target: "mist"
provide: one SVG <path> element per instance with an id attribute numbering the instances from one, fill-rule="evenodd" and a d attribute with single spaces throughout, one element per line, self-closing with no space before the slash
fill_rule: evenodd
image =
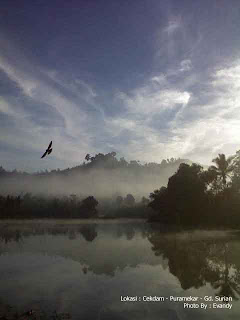
<path id="1" fill-rule="evenodd" d="M 178 159 L 163 160 L 161 164 L 153 163 L 142 165 L 135 161 L 126 162 L 124 158 L 117 160 L 115 152 L 104 155 L 100 154 L 96 155 L 88 160 L 91 161 L 70 169 L 47 171 L 33 174 L 16 172 L 16 170 L 12 172 L 7 172 L 2 168 L 0 176 L 0 194 L 5 195 L 22 195 L 26 193 L 31 193 L 32 195 L 53 196 L 66 196 L 74 194 L 81 198 L 89 195 L 93 195 L 97 198 L 113 198 L 119 196 L 124 196 L 131 193 L 137 201 L 143 196 L 148 197 L 150 193 L 154 190 L 167 185 L 168 178 L 175 173 L 181 162 L 190 163 L 190 160 Z"/>

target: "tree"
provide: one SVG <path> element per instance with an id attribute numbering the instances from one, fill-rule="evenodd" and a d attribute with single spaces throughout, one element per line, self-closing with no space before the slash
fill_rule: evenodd
<path id="1" fill-rule="evenodd" d="M 128 166 L 128 162 L 123 158 L 125 157 L 121 157 L 119 162 L 119 166 L 122 168 L 126 168 Z"/>
<path id="2" fill-rule="evenodd" d="M 161 221 L 162 223 L 166 222 L 170 222 L 171 218 L 171 216 L 169 212 L 168 191 L 166 187 L 162 187 L 158 190 L 154 190 L 154 192 L 149 194 L 151 195 L 149 197 L 152 201 L 147 205 L 156 212 L 149 213 L 149 220 L 152 221 Z"/>
<path id="3" fill-rule="evenodd" d="M 203 169 L 200 165 L 193 163 L 191 166 L 187 164 L 181 163 L 176 174 L 169 178 L 168 185 L 168 195 L 170 200 L 170 205 L 174 214 L 176 215 L 176 219 L 187 224 L 198 224 L 199 217 L 196 217 L 197 213 L 202 214 L 205 195 L 205 185 L 201 178 L 201 174 Z M 203 204 L 202 205 L 200 210 L 199 203 Z"/>
<path id="4" fill-rule="evenodd" d="M 188 224 L 198 224 L 200 219 L 196 215 L 204 211 L 203 208 L 205 193 L 205 185 L 201 178 L 202 167 L 196 164 L 189 165 L 184 163 L 181 163 L 177 172 L 172 176 L 169 179 L 167 188 L 163 186 L 161 189 L 157 190 L 150 194 L 150 198 L 153 201 L 149 203 L 149 206 L 157 212 L 157 215 L 151 216 L 150 219 L 162 221 L 168 223 L 177 224 L 181 223 Z M 200 210 L 199 203 L 203 204 L 202 205 Z"/>
<path id="5" fill-rule="evenodd" d="M 145 206 L 149 204 L 150 200 L 149 202 L 149 198 L 148 200 L 147 198 L 143 196 L 141 200 L 141 204 Z"/>
<path id="6" fill-rule="evenodd" d="M 211 167 L 209 167 L 208 170 L 203 171 L 201 174 L 201 178 L 204 183 L 205 183 L 206 187 L 206 188 L 210 186 L 211 185 L 213 181 L 217 179 L 217 174 L 216 170 Z"/>
<path id="7" fill-rule="evenodd" d="M 233 169 L 232 174 L 233 172 L 232 181 L 232 186 L 237 193 L 239 192 L 240 188 L 240 151 L 239 149 L 236 153 L 236 154 L 233 161 Z"/>
<path id="8" fill-rule="evenodd" d="M 153 191 L 155 192 L 151 193 L 150 194 L 150 199 L 155 200 L 157 200 L 159 197 L 160 196 L 165 193 L 165 192 L 167 189 L 166 187 L 162 187 L 158 190 L 159 189 Z"/>
<path id="9" fill-rule="evenodd" d="M 98 201 L 92 196 L 90 196 L 82 200 L 80 207 L 80 212 L 82 217 L 84 218 L 88 218 L 96 216 L 97 214 L 96 206 L 98 205 Z"/>
<path id="10" fill-rule="evenodd" d="M 207 195 L 210 202 L 212 201 L 214 196 L 218 194 L 222 189 L 222 184 L 218 177 L 218 175 L 215 169 L 212 168 L 212 166 L 208 168 L 208 170 L 203 171 L 200 176 L 205 186 L 205 192 Z"/>
<path id="11" fill-rule="evenodd" d="M 1 166 L 0 167 L 0 175 L 2 175 L 6 174 L 6 170 Z"/>
<path id="12" fill-rule="evenodd" d="M 72 194 L 69 196 L 71 205 L 75 206 L 77 203 L 77 195 L 76 194 Z"/>
<path id="13" fill-rule="evenodd" d="M 117 196 L 116 200 L 116 204 L 117 206 L 121 206 L 123 202 L 123 197 L 121 196 Z"/>
<path id="14" fill-rule="evenodd" d="M 234 168 L 232 163 L 234 158 L 234 156 L 232 156 L 226 159 L 225 155 L 223 154 L 219 154 L 216 158 L 211 161 L 217 165 L 215 166 L 211 166 L 210 169 L 214 171 L 215 171 L 216 175 L 220 177 L 222 181 L 224 187 L 226 187 L 227 181 L 227 177 L 229 177 L 229 175 L 233 170 Z"/>
<path id="15" fill-rule="evenodd" d="M 132 194 L 127 194 L 126 198 L 124 199 L 124 203 L 128 206 L 133 206 L 135 203 L 135 199 Z"/>

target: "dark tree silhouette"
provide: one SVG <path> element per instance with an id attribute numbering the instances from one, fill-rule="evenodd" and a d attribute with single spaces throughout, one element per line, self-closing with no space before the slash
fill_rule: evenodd
<path id="1" fill-rule="evenodd" d="M 124 200 L 124 204 L 128 206 L 133 206 L 135 203 L 135 199 L 132 194 L 127 194 L 126 198 Z"/>
<path id="2" fill-rule="evenodd" d="M 201 177 L 202 167 L 196 164 L 189 165 L 185 164 L 181 164 L 177 172 L 171 177 L 169 179 L 167 188 L 163 187 L 150 194 L 151 201 L 148 206 L 155 210 L 158 214 L 152 215 L 149 219 L 158 220 L 166 223 L 187 224 L 198 224 L 201 218 L 199 218 L 200 212 L 202 215 L 203 207 L 200 210 L 199 203 L 204 204 L 205 196 L 205 185 Z"/>
<path id="3" fill-rule="evenodd" d="M 220 176 L 223 183 L 224 187 L 226 186 L 227 180 L 226 180 L 229 175 L 233 170 L 233 168 L 234 168 L 232 164 L 234 157 L 232 156 L 226 159 L 225 155 L 223 154 L 219 154 L 216 158 L 211 161 L 217 165 L 209 167 L 215 172 L 217 176 Z"/>
<path id="4" fill-rule="evenodd" d="M 98 201 L 92 196 L 90 196 L 83 200 L 82 201 L 82 202 L 79 209 L 80 213 L 80 216 L 84 218 L 88 218 L 96 216 L 97 214 L 96 206 L 98 205 Z"/>
<path id="5" fill-rule="evenodd" d="M 141 200 L 142 205 L 144 205 L 145 206 L 149 204 L 149 199 L 147 199 L 147 198 L 143 196 Z"/>
<path id="6" fill-rule="evenodd" d="M 118 207 L 122 205 L 123 203 L 123 197 L 121 196 L 117 196 L 116 200 L 116 204 Z"/>

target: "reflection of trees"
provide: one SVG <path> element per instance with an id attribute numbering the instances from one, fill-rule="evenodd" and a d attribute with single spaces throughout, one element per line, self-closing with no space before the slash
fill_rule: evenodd
<path id="1" fill-rule="evenodd" d="M 156 265 L 160 263 L 150 251 L 146 252 L 147 256 L 142 254 L 142 247 L 136 239 L 141 240 L 142 236 L 147 237 L 149 225 L 138 222 L 131 223 L 127 222 L 119 223 L 98 223 L 100 224 L 86 222 L 78 224 L 76 223 L 69 224 L 59 223 L 55 224 L 42 222 L 38 223 L 34 222 L 28 223 L 9 223 L 2 229 L 0 225 L 0 246 L 5 253 L 9 248 L 5 245 L 5 241 L 21 239 L 23 243 L 23 253 L 25 250 L 25 244 L 29 253 L 29 248 L 28 244 L 36 236 L 40 236 L 31 246 L 30 250 L 34 253 L 46 254 L 49 256 L 60 256 L 74 261 L 80 263 L 81 273 L 86 274 L 93 273 L 97 275 L 106 275 L 111 277 L 115 276 L 116 272 L 120 272 L 128 268 L 133 268 L 146 262 L 151 265 Z M 18 252 L 18 247 L 14 246 L 10 249 L 15 252 Z M 42 235 L 44 239 L 44 247 L 42 244 Z M 147 238 L 144 242 L 148 248 Z M 51 236 L 45 238 L 48 234 Z"/>
<path id="2" fill-rule="evenodd" d="M 135 234 L 135 232 L 134 225 L 129 224 L 129 225 L 125 227 L 125 232 L 127 240 L 132 240 L 134 238 Z"/>
<path id="3" fill-rule="evenodd" d="M 164 258 L 168 259 L 169 271 L 178 278 L 181 284 L 182 288 L 186 290 L 193 286 L 193 287 L 198 288 L 206 284 L 206 280 L 212 272 L 207 266 L 207 262 L 204 258 L 208 252 L 208 245 L 200 243 L 196 244 L 190 246 L 189 242 L 185 240 L 180 241 L 176 238 L 175 234 L 160 234 L 156 233 L 149 235 L 149 240 L 153 245 L 152 249 L 158 256 L 162 255 Z"/>
<path id="4" fill-rule="evenodd" d="M 125 236 L 127 240 L 132 240 L 134 238 L 136 230 L 136 225 L 132 224 L 117 224 L 116 227 L 116 234 L 115 232 L 116 238 L 120 238 L 124 236 Z"/>
<path id="5" fill-rule="evenodd" d="M 81 234 L 86 241 L 93 241 L 97 237 L 96 224 L 85 224 L 87 225 L 73 226 L 67 226 L 56 225 L 50 226 L 38 225 L 32 225 L 30 229 L 27 226 L 25 230 L 24 225 L 20 229 L 12 227 L 13 228 L 4 227 L 4 226 L 0 228 L 0 243 L 6 244 L 11 241 L 16 242 L 24 241 L 24 237 L 25 238 L 35 235 L 40 235 L 49 234 L 54 236 L 63 235 L 67 235 L 68 239 L 73 240 L 77 238 L 77 234 Z"/>
<path id="6" fill-rule="evenodd" d="M 94 224 L 85 224 L 87 225 L 82 226 L 79 231 L 80 231 L 80 232 L 86 241 L 93 241 L 97 236 L 96 226 L 98 225 Z"/>
<path id="7" fill-rule="evenodd" d="M 5 245 L 6 244 L 12 241 L 17 242 L 23 241 L 22 240 L 22 235 L 20 231 L 21 230 L 15 230 L 13 233 L 12 231 L 7 229 L 5 231 L 4 228 L 1 228 L 0 231 L 0 244 L 2 241 Z"/>
<path id="8" fill-rule="evenodd" d="M 161 255 L 168 260 L 169 271 L 180 280 L 181 287 L 185 290 L 192 287 L 197 288 L 204 286 L 207 282 L 211 284 L 214 289 L 219 289 L 215 293 L 220 296 L 230 296 L 237 299 L 237 294 L 240 294 L 240 270 L 233 260 L 229 260 L 230 246 L 226 242 L 230 240 L 226 238 L 197 239 L 194 239 L 194 234 L 168 233 L 164 234 L 153 230 L 148 237 L 149 240 L 153 246 L 152 249 L 158 257 Z"/>
<path id="9" fill-rule="evenodd" d="M 231 296 L 233 299 L 238 300 L 237 295 L 239 295 L 240 293 L 240 279 L 239 275 L 240 271 L 239 269 L 236 269 L 234 273 L 231 273 L 230 270 L 233 266 L 233 264 L 229 262 L 229 257 L 228 259 L 229 251 L 229 246 L 227 243 L 223 243 L 216 246 L 217 251 L 218 249 L 218 254 L 213 256 L 213 261 L 219 265 L 219 270 L 218 279 L 212 284 L 214 289 L 218 289 L 217 294 L 217 295 L 222 296 Z"/>
<path id="10" fill-rule="evenodd" d="M 73 240 L 76 239 L 76 231 L 74 229 L 70 229 L 68 233 L 68 236 L 69 240 Z"/>

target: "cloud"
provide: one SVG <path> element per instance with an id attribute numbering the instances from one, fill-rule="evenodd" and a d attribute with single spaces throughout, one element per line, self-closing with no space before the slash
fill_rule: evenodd
<path id="1" fill-rule="evenodd" d="M 121 116 L 105 119 L 106 125 L 110 134 L 113 136 L 118 144 L 117 149 L 123 154 L 127 155 L 132 158 L 137 158 L 146 161 L 158 161 L 164 156 L 172 150 L 163 151 L 172 133 L 169 131 L 170 121 L 166 115 L 170 110 L 174 115 L 180 109 L 189 104 L 190 94 L 188 91 L 179 90 L 175 88 L 168 82 L 167 77 L 160 74 L 150 78 L 143 86 L 134 90 L 128 94 L 122 92 L 117 94 L 117 99 L 121 100 L 125 107 L 125 111 Z M 158 123 L 154 122 L 158 118 Z M 166 124 L 165 128 L 162 127 Z"/>
<path id="2" fill-rule="evenodd" d="M 79 132 L 79 126 L 82 122 L 86 121 L 86 114 L 82 113 L 80 108 L 76 104 L 69 100 L 59 91 L 50 86 L 46 81 L 42 80 L 39 76 L 34 76 L 26 71 L 21 70 L 21 68 L 17 66 L 12 66 L 2 58 L 0 56 L 0 68 L 7 74 L 9 78 L 13 81 L 23 90 L 23 94 L 27 97 L 30 98 L 36 102 L 41 102 L 49 105 L 49 108 L 54 108 L 61 114 L 64 119 L 67 132 L 71 135 L 77 135 Z"/>
<path id="3" fill-rule="evenodd" d="M 169 18 L 166 28 L 165 26 L 162 31 L 163 33 L 167 33 L 168 36 L 172 35 L 177 30 L 182 27 L 182 20 L 181 16 L 173 16 Z"/>
<path id="4" fill-rule="evenodd" d="M 180 64 L 180 69 L 178 69 L 182 72 L 189 71 L 192 69 L 192 64 L 190 59 L 185 59 L 187 60 L 182 60 Z"/>
<path id="5" fill-rule="evenodd" d="M 236 61 L 228 66 L 219 66 L 207 72 L 196 74 L 189 67 L 191 63 L 187 60 L 182 66 L 190 70 L 190 78 L 195 79 L 195 86 L 188 90 L 190 83 L 186 82 L 182 71 L 177 69 L 174 76 L 170 74 L 152 76 L 145 85 L 134 90 L 128 94 L 122 93 L 117 96 L 121 99 L 126 108 L 126 112 L 120 117 L 109 120 L 107 125 L 114 137 L 118 138 L 118 147 L 121 152 L 126 154 L 130 157 L 140 159 L 144 161 L 158 161 L 169 156 L 187 158 L 205 164 L 210 164 L 212 159 L 220 152 L 233 155 L 239 147 L 240 125 L 240 61 Z"/>
<path id="6" fill-rule="evenodd" d="M 174 132 L 180 139 L 185 141 L 185 145 L 180 148 L 181 152 L 195 161 L 209 162 L 220 152 L 232 154 L 239 148 L 240 120 L 240 79 L 239 75 L 240 67 L 240 61 L 238 60 L 226 66 L 220 66 L 211 72 L 205 80 L 205 90 L 198 90 L 194 93 L 195 99 L 188 107 L 188 109 L 183 109 L 181 117 L 176 120 Z M 195 109 L 195 116 L 192 115 Z"/>
<path id="7" fill-rule="evenodd" d="M 187 15 L 183 12 L 181 12 L 177 15 L 171 15 L 167 12 L 164 12 L 165 16 L 169 16 L 165 27 L 160 27 L 156 33 L 154 39 L 155 53 L 153 62 L 154 64 L 154 69 L 157 70 L 170 73 L 182 71 L 183 72 L 188 72 L 192 69 L 192 65 L 206 63 L 208 59 L 206 57 L 203 62 L 202 59 L 206 56 L 206 42 L 203 46 L 203 41 L 205 34 L 203 34 L 204 29 L 199 27 L 200 25 L 196 23 L 196 18 L 193 13 Z"/>
<path id="8" fill-rule="evenodd" d="M 155 76 L 146 85 L 133 91 L 130 96 L 126 94 L 122 93 L 120 97 L 124 102 L 127 107 L 128 113 L 129 115 L 133 113 L 139 116 L 146 116 L 151 117 L 155 115 L 155 113 L 160 113 L 165 110 L 171 108 L 175 108 L 178 104 L 184 105 L 188 103 L 190 96 L 189 92 L 185 91 L 181 91 L 177 89 L 164 85 L 164 80 L 162 80 L 161 76 Z"/>
<path id="9" fill-rule="evenodd" d="M 166 76 L 165 78 L 164 74 L 161 74 L 157 76 L 156 75 L 150 79 L 154 82 L 156 82 L 156 84 L 161 85 L 166 85 Z"/>

